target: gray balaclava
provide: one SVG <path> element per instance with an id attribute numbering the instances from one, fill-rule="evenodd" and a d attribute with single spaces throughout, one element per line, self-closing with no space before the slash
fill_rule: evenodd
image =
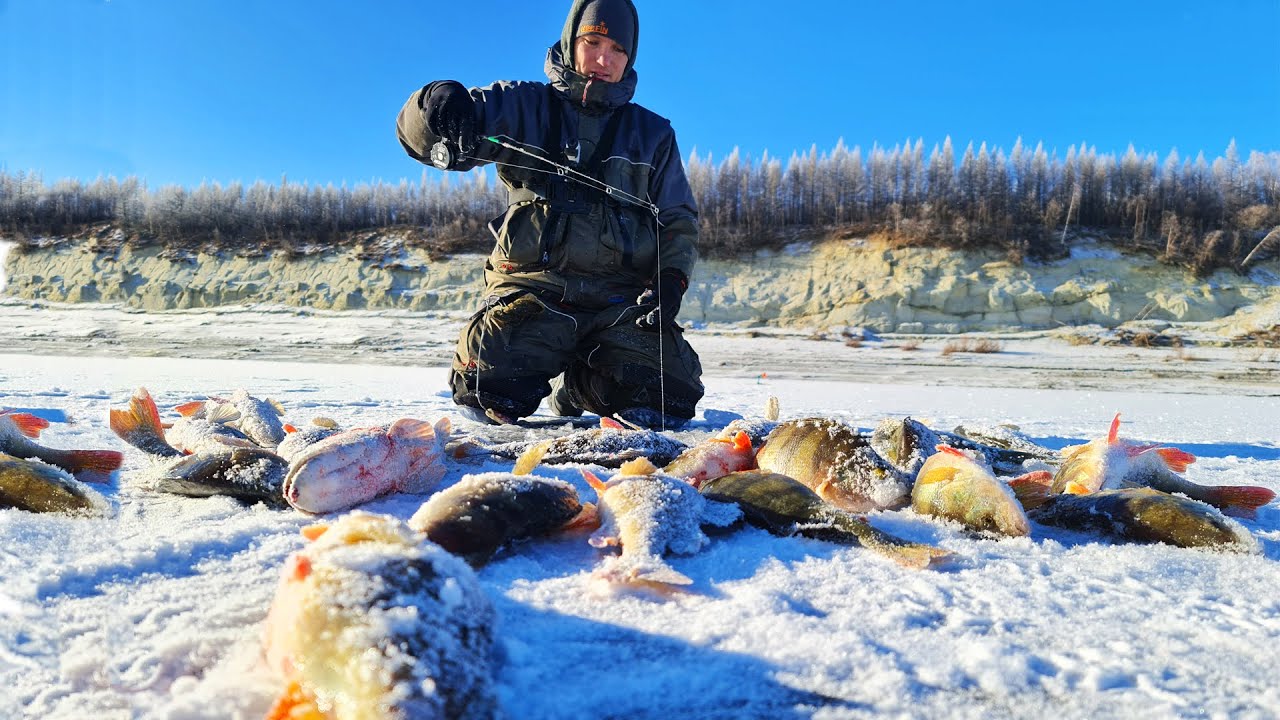
<path id="1" fill-rule="evenodd" d="M 562 34 L 561 45 L 562 56 L 571 68 L 573 64 L 573 42 L 580 35 L 594 33 L 607 37 L 622 46 L 628 57 L 624 75 L 634 67 L 638 46 L 639 26 L 638 14 L 631 0 L 576 0 L 571 8 Z"/>

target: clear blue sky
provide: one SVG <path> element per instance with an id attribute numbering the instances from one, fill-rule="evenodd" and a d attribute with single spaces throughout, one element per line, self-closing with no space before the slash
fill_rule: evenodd
<path id="1" fill-rule="evenodd" d="M 838 139 L 865 149 L 923 139 L 927 151 L 949 135 L 960 151 L 971 140 L 1010 149 L 1018 137 L 1065 156 L 1068 146 L 1084 143 L 1119 155 L 1131 143 L 1143 153 L 1219 156 L 1234 137 L 1240 151 L 1280 151 L 1280 0 L 1120 0 L 932 2 L 636 0 L 641 16 L 637 101 L 672 120 L 683 150 L 721 158 L 735 146 L 757 159 L 764 150 L 785 160 L 795 151 L 832 149 Z M 0 170 L 39 170 L 47 180 L 137 175 L 151 185 L 264 180 L 336 184 L 421 177 L 421 166 L 407 158 L 394 138 L 394 116 L 411 91 L 433 79 L 452 78 L 474 86 L 500 79 L 541 79 L 545 49 L 558 38 L 569 0 L 12 0 L 0 1 Z"/>

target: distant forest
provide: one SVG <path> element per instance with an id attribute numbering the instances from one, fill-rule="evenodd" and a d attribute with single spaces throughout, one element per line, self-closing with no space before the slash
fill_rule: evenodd
<path id="1" fill-rule="evenodd" d="M 1099 235 L 1203 272 L 1219 267 L 1241 268 L 1280 249 L 1280 152 L 1254 153 L 1242 160 L 1233 141 L 1220 158 L 1141 155 L 1131 147 L 1121 157 L 1072 146 L 1063 159 L 1019 142 L 1009 152 L 970 144 L 958 159 L 949 139 L 925 155 L 922 141 L 865 152 L 839 144 L 828 152 L 794 153 L 786 163 L 767 155 L 755 160 L 736 151 L 721 160 L 690 154 L 685 166 L 700 208 L 703 253 L 723 257 L 817 237 L 872 237 L 894 244 L 1003 249 L 1012 260 L 1060 256 L 1080 234 Z M 104 238 L 103 227 L 123 230 L 126 241 L 182 247 L 213 247 L 248 255 L 279 249 L 303 253 L 353 241 L 357 236 L 391 230 L 435 254 L 488 250 L 493 242 L 484 224 L 506 207 L 506 191 L 482 170 L 439 180 L 424 171 L 420 182 L 317 186 L 294 183 L 205 183 L 193 189 L 170 185 L 151 190 L 141 179 L 60 180 L 48 185 L 38 174 L 0 172 L 0 236 L 28 244 L 55 237 Z"/>

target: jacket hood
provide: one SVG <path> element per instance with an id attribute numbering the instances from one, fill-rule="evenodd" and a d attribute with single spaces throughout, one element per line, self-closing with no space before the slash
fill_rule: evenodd
<path id="1" fill-rule="evenodd" d="M 574 0 L 565 22 L 559 46 L 561 56 L 564 60 L 565 64 L 572 68 L 572 56 L 575 31 L 579 24 L 585 7 L 592 0 Z M 640 36 L 640 26 L 638 14 L 631 0 L 625 0 L 633 16 L 634 22 L 634 33 L 631 52 L 624 70 L 622 82 L 625 82 L 627 76 L 633 69 L 638 51 Z"/>
<path id="2" fill-rule="evenodd" d="M 630 102 L 634 95 L 638 77 L 634 69 L 628 68 L 621 80 L 615 83 L 599 81 L 588 84 L 589 78 L 578 73 L 568 66 L 562 53 L 563 42 L 549 47 L 544 66 L 544 70 L 552 86 L 572 104 L 594 115 L 618 108 Z"/>

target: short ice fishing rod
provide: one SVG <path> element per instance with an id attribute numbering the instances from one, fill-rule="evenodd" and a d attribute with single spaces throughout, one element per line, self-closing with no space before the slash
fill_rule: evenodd
<path id="1" fill-rule="evenodd" d="M 556 174 L 603 192 L 607 195 L 647 210 L 657 218 L 660 210 L 655 204 L 617 188 L 565 164 L 560 163 L 519 146 L 514 139 L 504 136 L 483 136 L 482 139 L 514 152 L 536 159 L 553 167 Z M 441 170 L 452 170 L 459 161 L 470 158 L 462 152 L 457 144 L 451 141 L 442 139 L 432 146 L 429 156 L 432 165 Z M 553 174 L 551 170 L 541 170 L 528 166 L 516 165 L 525 169 Z"/>

